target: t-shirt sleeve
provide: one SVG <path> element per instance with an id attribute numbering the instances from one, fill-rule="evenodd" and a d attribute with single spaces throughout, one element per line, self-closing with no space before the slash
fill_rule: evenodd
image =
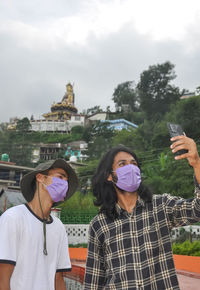
<path id="1" fill-rule="evenodd" d="M 60 272 L 71 271 L 71 264 L 69 255 L 68 240 L 67 234 L 65 228 L 63 224 L 62 226 L 61 241 L 59 247 L 58 259 L 57 264 L 57 268 L 56 272 Z"/>
<path id="2" fill-rule="evenodd" d="M 0 218 L 0 263 L 6 263 L 15 265 L 16 264 L 17 250 L 17 244 L 18 240 L 17 235 L 17 222 L 8 209 L 8 213 L 7 211 L 2 214 Z"/>

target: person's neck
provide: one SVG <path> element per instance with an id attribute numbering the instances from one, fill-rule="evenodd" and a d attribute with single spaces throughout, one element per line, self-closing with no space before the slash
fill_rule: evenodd
<path id="1" fill-rule="evenodd" d="M 39 217 L 42 219 L 48 220 L 50 219 L 50 215 L 52 204 L 53 203 L 48 200 L 43 200 L 41 195 L 40 197 L 40 202 L 39 200 L 38 193 L 36 193 L 32 201 L 28 202 L 28 205 L 33 212 Z M 42 210 L 41 208 L 42 206 Z"/>
<path id="2" fill-rule="evenodd" d="M 138 193 L 136 192 L 132 193 L 128 192 L 122 193 L 121 192 L 117 190 L 118 202 L 117 202 L 119 206 L 127 211 L 128 213 L 132 213 L 134 207 L 135 207 L 138 197 Z"/>

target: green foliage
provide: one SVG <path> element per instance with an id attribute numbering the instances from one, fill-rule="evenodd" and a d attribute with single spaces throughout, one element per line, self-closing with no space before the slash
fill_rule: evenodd
<path id="1" fill-rule="evenodd" d="M 98 164 L 98 160 L 92 160 L 87 163 L 87 166 L 82 167 L 78 168 L 78 172 L 80 183 L 81 188 L 86 188 L 86 191 L 90 190 L 89 185 L 91 184 L 88 184 L 88 180 L 90 181 L 96 169 Z"/>
<path id="2" fill-rule="evenodd" d="M 109 128 L 108 124 L 105 122 L 99 122 L 91 128 L 91 139 L 88 145 L 87 155 L 89 156 L 89 160 L 93 160 L 101 158 L 104 153 L 109 149 L 111 148 L 112 144 L 112 138 L 114 134 L 114 132 L 113 130 Z M 106 143 L 105 141 L 106 139 Z"/>
<path id="3" fill-rule="evenodd" d="M 135 147 L 136 142 L 137 142 L 135 137 L 136 133 L 136 130 L 126 130 L 124 129 L 120 131 L 116 131 L 113 137 L 112 141 L 112 145 L 113 147 L 116 146 L 120 145 L 120 144 L 128 147 L 134 149 L 132 150 L 137 151 L 137 149 L 135 150 L 136 145 Z"/>
<path id="4" fill-rule="evenodd" d="M 28 132 L 31 127 L 31 125 L 29 119 L 26 117 L 22 119 L 17 121 L 17 123 L 16 130 L 20 132 L 21 133 Z"/>
<path id="5" fill-rule="evenodd" d="M 171 108 L 170 112 L 165 116 L 165 120 L 168 121 L 181 124 L 186 134 L 187 135 L 196 140 L 199 140 L 199 132 L 200 116 L 199 111 L 200 113 L 200 94 L 199 96 L 195 96 L 190 98 L 181 100 L 172 105 Z"/>
<path id="6" fill-rule="evenodd" d="M 163 121 L 159 121 L 161 122 L 155 122 L 152 128 L 152 133 L 151 143 L 154 150 L 155 151 L 159 150 L 160 152 L 168 150 L 171 144 L 170 139 L 169 133 L 167 127 L 167 122 Z"/>
<path id="7" fill-rule="evenodd" d="M 94 125 L 89 125 L 85 126 L 83 131 L 82 138 L 84 141 L 88 143 L 90 140 L 91 142 L 92 137 L 91 133 L 93 129 Z"/>
<path id="8" fill-rule="evenodd" d="M 153 130 L 155 123 L 150 121 L 148 121 L 145 119 L 143 123 L 138 127 L 134 134 L 135 138 L 135 148 L 139 150 L 141 153 L 141 155 L 146 156 L 146 152 L 148 152 L 152 150 L 152 146 L 151 144 L 152 142 Z"/>
<path id="9" fill-rule="evenodd" d="M 159 194 L 166 192 L 187 198 L 192 197 L 193 191 L 193 171 L 186 160 L 175 161 L 169 148 L 170 144 L 170 139 L 166 124 L 168 121 L 181 124 L 187 135 L 195 140 L 199 145 L 200 103 L 200 96 L 193 97 L 188 99 L 179 100 L 180 92 L 179 88 L 172 85 L 172 82 L 175 78 L 174 65 L 169 62 L 151 66 L 141 74 L 139 83 L 135 86 L 133 82 L 129 81 L 119 84 L 115 89 L 113 95 L 113 99 L 116 105 L 121 106 L 127 103 L 132 110 L 118 112 L 115 114 L 110 114 L 110 119 L 124 118 L 140 126 L 136 129 L 131 131 L 126 130 L 118 131 L 111 130 L 107 124 L 99 122 L 95 125 L 89 125 L 86 127 L 77 126 L 72 128 L 71 134 L 57 133 L 28 132 L 30 124 L 27 117 L 17 122 L 17 131 L 8 131 L 5 125 L 1 123 L 0 130 L 0 152 L 9 154 L 11 161 L 15 162 L 19 165 L 31 166 L 32 150 L 40 144 L 57 143 L 66 144 L 73 141 L 84 140 L 88 143 L 88 150 L 86 153 L 89 157 L 86 167 L 80 168 L 79 172 L 81 188 L 86 188 L 86 192 L 90 191 L 90 186 L 88 182 L 93 174 L 102 155 L 112 147 L 121 144 L 131 148 L 137 155 L 142 164 L 142 170 L 143 178 L 146 184 L 151 187 L 153 192 Z M 91 193 L 83 195 L 79 192 L 74 195 L 66 204 L 66 211 L 73 212 L 79 210 L 94 210 Z M 102 111 L 99 105 L 87 110 L 88 115 Z M 64 157 L 64 151 L 63 151 L 56 157 Z"/>
<path id="10" fill-rule="evenodd" d="M 143 178 L 146 184 L 152 189 L 153 193 L 158 194 L 168 193 L 185 198 L 190 198 L 194 190 L 193 180 L 192 175 L 193 177 L 193 171 L 185 160 L 178 161 L 174 160 L 171 152 L 168 152 L 168 154 L 161 153 L 160 155 L 151 162 L 143 160 L 142 165 Z"/>
<path id="11" fill-rule="evenodd" d="M 84 130 L 83 126 L 79 126 L 81 125 L 72 127 L 71 132 L 72 135 L 77 134 L 83 134 Z"/>
<path id="12" fill-rule="evenodd" d="M 29 138 L 26 137 L 28 133 L 24 131 L 20 131 L 15 132 L 9 131 L 5 128 L 0 132 L 0 152 L 2 153 L 6 153 L 8 154 L 11 161 L 23 166 L 31 166 L 32 154 L 33 149 L 33 145 L 30 141 Z"/>
<path id="13" fill-rule="evenodd" d="M 115 88 L 112 99 L 117 106 L 120 107 L 124 104 L 130 105 L 129 106 L 131 111 L 132 110 L 137 110 L 137 106 L 136 105 L 137 101 L 136 94 L 133 82 L 132 81 L 128 81 L 118 85 L 117 88 Z"/>
<path id="14" fill-rule="evenodd" d="M 93 203 L 93 197 L 91 192 L 85 195 L 84 195 L 79 191 L 77 191 L 71 198 L 60 205 L 60 207 L 62 210 L 63 215 L 65 212 L 68 213 L 74 213 L 80 211 L 83 213 L 92 213 L 97 212 L 97 210 Z"/>
<path id="15" fill-rule="evenodd" d="M 78 244 L 69 244 L 69 248 L 87 248 L 88 244 L 86 243 L 82 243 Z"/>
<path id="16" fill-rule="evenodd" d="M 77 191 L 71 198 L 60 205 L 61 211 L 61 219 L 63 223 L 72 224 L 88 224 L 97 213 L 98 211 L 97 207 L 95 207 L 93 201 L 94 199 L 92 193 L 90 192 L 84 195 L 79 191 Z"/>
<path id="17" fill-rule="evenodd" d="M 175 79 L 174 65 L 169 62 L 164 62 L 166 63 L 149 66 L 148 70 L 144 71 L 140 76 L 140 81 L 137 86 L 138 92 L 138 96 L 140 104 L 140 109 L 144 111 L 148 120 L 161 120 L 164 114 L 168 111 L 171 104 L 178 100 L 180 96 L 180 92 L 178 87 L 171 85 L 171 81 Z"/>
<path id="18" fill-rule="evenodd" d="M 66 144 L 70 142 L 75 141 L 82 139 L 82 133 L 77 132 L 72 134 L 58 133 L 34 132 L 30 132 L 26 131 L 26 126 L 23 124 L 27 124 L 26 120 L 19 125 L 20 130 L 14 131 L 9 131 L 5 126 L 1 125 L 0 136 L 0 153 L 7 153 L 9 156 L 11 161 L 19 165 L 26 166 L 33 166 L 32 161 L 32 155 L 33 149 L 41 143 L 48 144 L 53 143 L 57 143 Z M 64 151 L 58 154 L 55 158 L 64 156 Z M 22 120 L 27 119 L 26 117 Z"/>
<path id="19" fill-rule="evenodd" d="M 102 135 L 97 137 L 93 141 L 88 144 L 88 148 L 87 155 L 89 156 L 89 160 L 93 160 L 97 159 L 99 160 L 104 154 L 107 151 L 112 147 L 111 144 L 111 138 L 105 139 Z M 105 141 L 106 140 L 106 143 Z"/>
<path id="20" fill-rule="evenodd" d="M 194 256 L 200 256 L 200 241 L 195 241 L 191 243 L 192 242 L 186 241 L 183 243 L 174 243 L 172 247 L 173 251 L 173 254 L 181 255 Z"/>

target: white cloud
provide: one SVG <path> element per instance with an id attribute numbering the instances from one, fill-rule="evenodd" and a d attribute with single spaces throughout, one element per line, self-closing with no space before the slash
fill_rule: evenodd
<path id="1" fill-rule="evenodd" d="M 60 101 L 65 92 L 65 84 L 70 81 L 75 83 L 76 105 L 80 111 L 95 105 L 100 105 L 104 108 L 112 103 L 111 98 L 115 87 L 123 81 L 132 80 L 138 81 L 141 72 L 151 65 L 169 60 L 176 65 L 177 78 L 176 82 L 179 86 L 193 90 L 199 85 L 200 33 L 199 25 L 200 21 L 200 2 L 196 0 L 161 0 L 83 0 L 61 0 L 25 1 L 1 0 L 0 5 L 0 64 L 1 68 L 0 77 L 1 99 L 5 99 L 0 108 L 0 122 L 4 121 L 15 115 L 21 116 L 34 114 L 36 117 L 48 111 L 53 101 Z"/>
<path id="2" fill-rule="evenodd" d="M 162 40 L 166 39 L 177 40 L 182 40 L 186 36 L 188 27 L 189 27 L 199 22 L 200 18 L 200 2 L 197 0 L 193 0 L 189 1 L 185 0 L 165 0 L 161 1 L 157 0 L 153 0 L 149 1 L 145 0 L 137 1 L 134 17 L 136 27 L 138 31 L 144 34 L 150 34 L 154 40 Z"/>

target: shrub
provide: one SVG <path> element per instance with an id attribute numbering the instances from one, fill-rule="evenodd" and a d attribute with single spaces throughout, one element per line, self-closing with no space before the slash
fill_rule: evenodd
<path id="1" fill-rule="evenodd" d="M 174 243 L 172 247 L 173 251 L 173 254 L 181 255 L 196 256 L 200 256 L 200 241 L 195 241 L 191 243 L 191 242 L 187 240 L 183 243 Z"/>
<path id="2" fill-rule="evenodd" d="M 87 245 L 89 244 L 85 243 L 81 243 L 79 244 L 69 244 L 69 248 L 87 248 Z"/>

